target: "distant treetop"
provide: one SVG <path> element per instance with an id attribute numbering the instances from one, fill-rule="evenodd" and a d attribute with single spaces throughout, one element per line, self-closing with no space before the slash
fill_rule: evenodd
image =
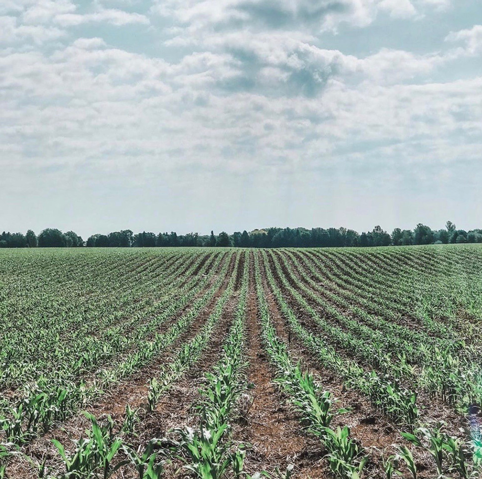
<path id="1" fill-rule="evenodd" d="M 482 243 L 482 229 L 467 231 L 458 229 L 454 223 L 447 221 L 445 229 L 434 230 L 420 222 L 413 230 L 402 230 L 396 227 L 391 234 L 383 230 L 381 226 L 375 226 L 372 231 L 359 233 L 353 230 L 344 228 L 279 228 L 273 227 L 233 233 L 220 232 L 217 236 L 212 230 L 210 235 L 200 235 L 194 232 L 179 236 L 176 232 L 164 233 L 142 232 L 135 234 L 130 230 L 124 230 L 107 234 L 94 234 L 85 241 L 73 231 L 63 232 L 57 229 L 46 228 L 38 236 L 30 229 L 26 234 L 3 232 L 0 236 L 0 248 L 71 247 L 225 247 L 231 246 L 249 248 L 308 247 L 361 247 L 439 244 L 456 243 Z"/>

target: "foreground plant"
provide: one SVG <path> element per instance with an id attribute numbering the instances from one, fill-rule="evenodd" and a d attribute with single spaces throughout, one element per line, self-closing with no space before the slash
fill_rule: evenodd
<path id="1" fill-rule="evenodd" d="M 114 465 L 112 464 L 113 460 L 122 444 L 122 440 L 113 436 L 113 420 L 109 417 L 105 426 L 99 425 L 95 417 L 88 413 L 84 413 L 87 418 L 91 421 L 91 428 L 86 439 L 83 438 L 77 441 L 74 453 L 70 455 L 66 452 L 64 446 L 57 440 L 52 440 L 58 450 L 66 469 L 65 474 L 60 477 L 64 479 L 76 478 L 77 479 L 93 477 L 100 477 L 107 479 L 113 475 L 119 468 L 128 463 L 128 461 L 121 461 Z"/>
<path id="2" fill-rule="evenodd" d="M 244 323 L 246 311 L 246 301 L 248 286 L 248 275 L 249 261 L 245 261 L 240 297 L 236 312 L 235 320 L 225 344 L 222 358 L 211 371 L 205 375 L 206 384 L 200 391 L 203 400 L 198 407 L 199 413 L 199 426 L 195 429 L 189 428 L 177 430 L 180 440 L 177 447 L 178 457 L 185 463 L 185 467 L 200 479 L 220 479 L 229 473 L 239 478 L 243 472 L 244 458 L 245 454 L 242 446 L 236 447 L 229 439 L 230 420 L 237 401 L 247 386 L 243 373 L 245 365 L 242 352 L 245 338 L 244 333 Z"/>
<path id="3" fill-rule="evenodd" d="M 402 433 L 403 437 L 417 447 L 428 451 L 434 460 L 439 478 L 443 478 L 445 472 L 452 474 L 457 473 L 461 479 L 469 479 L 478 477 L 482 471 L 480 457 L 480 445 L 477 440 L 467 444 L 457 438 L 451 436 L 445 432 L 446 425 L 442 422 L 433 428 L 427 427 L 419 427 L 412 433 Z M 416 469 L 412 456 L 407 453 L 408 449 L 405 447 L 401 448 L 400 457 L 402 457 L 411 471 Z"/>

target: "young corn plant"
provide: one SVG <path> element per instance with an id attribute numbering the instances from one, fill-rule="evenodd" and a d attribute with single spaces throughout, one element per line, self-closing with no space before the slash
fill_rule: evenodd
<path id="1" fill-rule="evenodd" d="M 368 459 L 363 450 L 354 440 L 350 438 L 350 429 L 346 426 L 342 428 L 338 427 L 335 431 L 329 428 L 325 428 L 326 432 L 325 445 L 330 452 L 328 456 L 330 467 L 334 475 L 342 479 L 358 479 Z"/>
<path id="2" fill-rule="evenodd" d="M 120 461 L 114 467 L 113 460 L 122 444 L 122 440 L 113 436 L 113 421 L 109 416 L 107 425 L 103 426 L 99 425 L 95 417 L 88 413 L 84 413 L 91 422 L 91 428 L 86 439 L 82 438 L 77 442 L 75 452 L 71 455 L 67 454 L 63 445 L 57 439 L 53 441 L 64 463 L 66 469 L 65 474 L 61 476 L 61 479 L 69 479 L 71 478 L 80 479 L 92 477 L 99 477 L 103 479 L 107 479 L 113 475 L 118 469 L 128 463 L 128 461 Z"/>
<path id="3" fill-rule="evenodd" d="M 181 437 L 180 448 L 188 457 L 181 457 L 186 463 L 186 469 L 190 470 L 197 477 L 201 479 L 221 479 L 226 472 L 231 468 L 233 458 L 230 452 L 230 444 L 226 441 L 222 441 L 228 426 L 226 423 L 217 428 L 211 428 L 205 423 L 201 423 L 198 432 L 191 429 L 177 430 Z"/>
<path id="4" fill-rule="evenodd" d="M 11 455 L 6 445 L 0 444 L 0 479 L 4 479 L 6 472 L 6 465 L 5 463 L 10 456 Z"/>
<path id="5" fill-rule="evenodd" d="M 417 479 L 418 475 L 418 472 L 416 464 L 412 454 L 410 450 L 405 446 L 402 446 L 398 448 L 399 452 L 398 452 L 397 456 L 404 461 L 411 475 L 412 479 Z"/>
<path id="6" fill-rule="evenodd" d="M 160 479 L 163 472 L 163 466 L 161 462 L 158 462 L 157 454 L 153 451 L 157 441 L 154 439 L 147 443 L 143 450 L 140 446 L 137 450 L 127 445 L 122 446 L 124 452 L 138 473 L 138 479 Z"/>
<path id="7" fill-rule="evenodd" d="M 385 479 L 393 479 L 395 476 L 395 474 L 400 474 L 398 468 L 399 465 L 397 456 L 391 456 L 387 458 L 383 457 L 383 467 L 385 475 Z"/>
<path id="8" fill-rule="evenodd" d="M 159 382 L 156 378 L 152 378 L 149 382 L 148 397 L 147 395 L 148 405 L 148 410 L 150 413 L 154 411 L 161 395 L 161 386 Z"/>
<path id="9" fill-rule="evenodd" d="M 241 289 L 240 300 L 237 307 L 235 320 L 225 344 L 223 356 L 211 372 L 205 375 L 206 383 L 200 392 L 203 399 L 198 407 L 199 413 L 199 428 L 195 430 L 190 428 L 176 430 L 181 438 L 177 447 L 180 459 L 186 463 L 185 467 L 200 479 L 220 479 L 229 473 L 237 477 L 241 477 L 244 461 L 244 451 L 242 447 L 234 447 L 228 436 L 230 419 L 237 400 L 246 388 L 246 382 L 243 377 L 244 363 L 242 349 L 244 342 L 244 324 L 248 284 L 249 262 L 245 260 L 245 265 Z"/>
<path id="10" fill-rule="evenodd" d="M 425 427 L 421 427 L 415 430 L 414 433 L 401 433 L 406 439 L 416 446 L 428 451 L 435 461 L 437 472 L 439 478 L 445 477 L 443 472 L 453 473 L 457 473 L 461 479 L 468 479 L 476 477 L 480 474 L 480 470 L 475 453 L 477 449 L 477 441 L 473 441 L 470 445 L 465 444 L 459 439 L 451 437 L 443 431 L 445 424 L 441 423 L 436 427 L 432 429 Z M 472 450 L 472 461 L 470 461 L 471 452 Z"/>
<path id="11" fill-rule="evenodd" d="M 128 403 L 125 408 L 124 420 L 121 428 L 121 432 L 126 435 L 134 434 L 136 426 L 140 422 L 139 413 L 139 408 L 135 409 L 131 408 Z"/>
<path id="12" fill-rule="evenodd" d="M 335 414 L 331 411 L 332 401 L 328 392 L 321 392 L 316 384 L 312 375 L 302 371 L 299 365 L 293 364 L 286 344 L 279 339 L 270 319 L 268 306 L 262 292 L 258 261 L 255 261 L 258 301 L 260 308 L 263 339 L 268 355 L 278 371 L 276 381 L 287 395 L 289 400 L 299 412 L 303 421 L 308 422 L 308 431 L 319 438 L 329 453 L 327 457 L 331 469 L 335 476 L 344 479 L 355 479 L 359 477 L 368 459 L 363 449 L 350 436 L 350 431 L 348 427 L 331 429 L 330 425 Z M 338 414 L 343 414 L 346 410 L 339 409 Z"/>

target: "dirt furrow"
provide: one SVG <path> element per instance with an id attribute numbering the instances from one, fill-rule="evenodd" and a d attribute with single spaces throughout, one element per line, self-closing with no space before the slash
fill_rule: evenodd
<path id="1" fill-rule="evenodd" d="M 290 352 L 305 368 L 316 376 L 323 390 L 329 391 L 335 401 L 335 409 L 349 409 L 347 413 L 337 416 L 332 424 L 333 427 L 346 425 L 350 427 L 352 437 L 359 441 L 370 456 L 370 461 L 365 468 L 369 478 L 385 478 L 383 471 L 382 457 L 388 457 L 396 452 L 395 444 L 407 444 L 400 435 L 401 430 L 382 413 L 372 406 L 369 400 L 357 391 L 346 388 L 341 377 L 337 376 L 333 371 L 323 367 L 294 335 L 289 334 L 289 325 L 281 313 L 268 285 L 266 284 L 266 296 L 270 309 L 271 316 L 277 325 L 278 331 L 285 330 L 284 337 L 290 341 Z M 420 472 L 420 478 L 434 478 L 430 459 L 427 454 L 420 454 L 418 450 L 414 452 Z M 269 267 L 265 262 L 263 267 Z M 319 476 L 311 476 L 312 479 Z"/>
<path id="2" fill-rule="evenodd" d="M 248 381 L 252 387 L 243 399 L 240 417 L 234 429 L 234 439 L 248 445 L 245 463 L 246 470 L 251 474 L 262 471 L 274 472 L 277 467 L 283 473 L 289 464 L 295 464 L 295 478 L 318 478 L 323 476 L 323 467 L 320 463 L 320 449 L 316 441 L 309 438 L 304 434 L 298 418 L 286 403 L 285 399 L 273 381 L 274 375 L 261 341 L 261 327 L 259 322 L 254 273 L 253 255 L 258 253 L 250 253 L 250 280 L 246 329 L 247 335 L 246 355 L 249 362 Z"/>
<path id="3" fill-rule="evenodd" d="M 198 333 L 209 316 L 218 300 L 227 287 L 230 278 L 233 273 L 236 255 L 233 254 L 230 259 L 230 263 L 228 271 L 222 285 L 188 330 L 179 336 L 169 350 L 159 356 L 151 363 L 119 383 L 110 390 L 105 392 L 99 400 L 83 409 L 97 417 L 111 415 L 114 420 L 122 420 L 127 404 L 132 408 L 144 407 L 147 399 L 148 381 L 159 373 L 163 365 L 168 363 L 179 346 L 186 343 Z M 59 440 L 69 450 L 73 444 L 73 440 L 78 439 L 89 426 L 89 422 L 83 414 L 78 414 L 43 436 L 33 441 L 24 448 L 27 455 L 41 462 L 46 458 L 48 463 L 52 461 L 58 463 L 59 456 L 51 441 L 53 439 Z M 14 457 L 8 468 L 9 474 L 13 477 L 21 477 L 27 479 L 37 479 L 38 473 L 23 457 Z"/>

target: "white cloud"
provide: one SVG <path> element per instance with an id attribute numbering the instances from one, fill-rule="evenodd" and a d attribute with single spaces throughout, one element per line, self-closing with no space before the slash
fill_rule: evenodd
<path id="1" fill-rule="evenodd" d="M 349 23 L 355 26 L 365 26 L 371 23 L 376 15 L 376 7 L 379 0 L 207 0 L 168 0 L 157 2 L 151 11 L 170 18 L 175 18 L 180 24 L 185 26 L 191 33 L 213 28 L 218 30 L 243 27 L 247 27 L 251 29 L 285 29 L 300 30 L 304 27 L 316 32 L 327 30 L 336 30 L 340 23 Z"/>
<path id="2" fill-rule="evenodd" d="M 482 51 L 482 25 L 476 25 L 471 29 L 467 29 L 456 32 L 452 32 L 446 37 L 446 41 L 455 43 L 456 42 L 461 42 L 465 44 L 463 51 L 459 52 L 474 56 L 479 55 Z"/>
<path id="3" fill-rule="evenodd" d="M 76 26 L 88 23 L 109 23 L 116 26 L 124 26 L 130 24 L 150 24 L 149 20 L 146 16 L 136 13 L 132 13 L 121 10 L 111 9 L 104 9 L 93 13 L 79 14 L 60 14 L 55 17 L 55 22 L 63 27 Z"/>
<path id="4" fill-rule="evenodd" d="M 6 16 L 0 16 L 0 45 L 13 45 L 21 42 L 30 41 L 37 45 L 50 41 L 58 39 L 65 36 L 65 32 L 59 28 L 40 25 L 25 25 L 19 24 L 16 17 Z"/>
<path id="5" fill-rule="evenodd" d="M 401 174 L 402 167 L 444 164 L 446 169 L 462 160 L 476 164 L 482 147 L 482 79 L 468 73 L 464 81 L 447 80 L 441 67 L 457 57 L 480 54 L 480 27 L 450 34 L 446 41 L 462 43 L 425 54 L 386 46 L 404 44 L 404 32 L 390 42 L 376 36 L 382 21 L 403 27 L 407 25 L 392 18 L 420 20 L 450 2 L 431 0 L 279 0 L 166 0 L 157 4 L 156 11 L 164 15 L 162 32 L 148 28 L 149 37 L 134 39 L 131 52 L 119 47 L 112 32 L 101 30 L 105 23 L 121 27 L 130 24 L 157 26 L 158 18 L 115 9 L 113 0 L 99 0 L 82 10 L 66 0 L 22 0 L 8 7 L 9 15 L 0 16 L 0 62 L 0 144 L 2 168 L 28 177 L 45 168 L 56 172 L 69 184 L 69 176 L 88 185 L 103 185 L 113 177 L 119 177 L 122 185 L 140 187 L 159 178 L 179 178 L 178 182 L 198 181 L 198 175 L 248 175 L 261 181 L 306 175 L 358 168 L 362 177 L 368 171 L 387 168 Z M 142 42 L 158 41 L 159 59 Z M 347 46 L 353 28 L 368 28 Z M 126 9 L 133 10 L 140 2 L 125 0 Z M 43 47 L 42 42 L 61 40 Z M 344 37 L 328 34 L 343 31 Z"/>
<path id="6" fill-rule="evenodd" d="M 76 9 L 76 5 L 69 0 L 38 0 L 29 5 L 28 3 L 24 6 L 27 8 L 23 11 L 22 18 L 22 22 L 26 24 L 43 24 L 48 23 L 58 15 L 73 13 Z"/>
<path id="7" fill-rule="evenodd" d="M 448 9 L 448 8 L 452 6 L 452 0 L 417 0 L 415 1 L 423 7 L 425 6 L 429 7 L 434 8 L 439 11 L 443 11 Z"/>
<path id="8" fill-rule="evenodd" d="M 9 98 L 0 114 L 0 142 L 9 152 L 10 162 L 23 157 L 24 164 L 62 164 L 73 167 L 97 158 L 103 158 L 102 164 L 90 167 L 107 169 L 142 161 L 144 171 L 171 171 L 191 165 L 230 171 L 269 170 L 273 167 L 289 170 L 300 162 L 300 154 L 307 169 L 320 163 L 320 151 L 330 156 L 330 161 L 342 161 L 351 155 L 339 153 L 348 145 L 365 158 L 371 151 L 365 143 L 407 143 L 415 141 L 424 146 L 414 158 L 423 161 L 423 152 L 430 144 L 445 161 L 456 161 L 460 150 L 457 143 L 447 146 L 447 138 L 455 134 L 468 145 L 480 142 L 482 127 L 478 121 L 482 112 L 482 79 L 448 84 L 404 85 L 396 83 L 416 74 L 422 74 L 434 68 L 434 60 L 403 52 L 385 50 L 363 59 L 281 38 L 276 43 L 253 36 L 250 47 L 257 55 L 260 66 L 256 79 L 260 87 L 247 91 L 237 88 L 228 91 L 219 89 L 221 84 L 243 72 L 240 60 L 226 53 L 201 53 L 189 55 L 175 64 L 109 47 L 99 38 L 77 39 L 72 45 L 49 56 L 31 52 L 0 57 L 0 88 L 9 91 Z M 309 71 L 313 81 L 324 81 L 324 89 L 313 96 L 296 95 L 295 85 L 284 89 L 293 73 Z M 466 153 L 472 158 L 475 154 L 475 147 L 466 146 Z M 401 154 L 394 148 L 389 158 Z M 283 160 L 274 164 L 272 159 L 280 156 Z"/>
<path id="9" fill-rule="evenodd" d="M 379 5 L 380 9 L 387 12 L 394 18 L 409 18 L 414 17 L 417 13 L 416 9 L 410 0 L 383 0 Z"/>
<path id="10" fill-rule="evenodd" d="M 106 46 L 106 44 L 104 40 L 100 38 L 94 37 L 96 38 L 79 38 L 73 42 L 72 46 L 74 47 L 83 49 L 88 50 L 92 50 L 99 49 Z"/>

